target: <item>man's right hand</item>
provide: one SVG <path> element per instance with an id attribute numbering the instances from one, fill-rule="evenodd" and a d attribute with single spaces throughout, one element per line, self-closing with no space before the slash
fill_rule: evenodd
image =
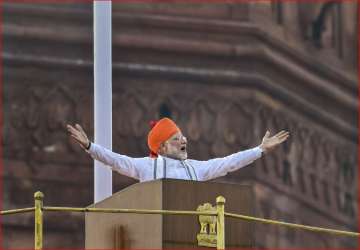
<path id="1" fill-rule="evenodd" d="M 84 150 L 88 149 L 90 142 L 86 134 L 82 128 L 79 124 L 76 124 L 74 127 L 68 124 L 67 127 L 67 129 L 71 137 L 75 139 L 75 140 Z"/>

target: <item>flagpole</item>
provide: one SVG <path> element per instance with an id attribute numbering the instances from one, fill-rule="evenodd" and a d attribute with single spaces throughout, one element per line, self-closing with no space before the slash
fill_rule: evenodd
<path id="1" fill-rule="evenodd" d="M 94 23 L 94 106 L 94 142 L 108 149 L 112 150 L 112 55 L 111 51 L 112 43 L 112 36 L 111 13 L 112 5 L 111 1 L 95 0 L 93 5 Z M 94 203 L 98 202 L 112 195 L 112 171 L 102 163 L 95 160 L 94 163 Z"/>

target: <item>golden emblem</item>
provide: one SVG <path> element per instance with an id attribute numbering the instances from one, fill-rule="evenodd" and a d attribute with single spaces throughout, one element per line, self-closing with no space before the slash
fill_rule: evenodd
<path id="1" fill-rule="evenodd" d="M 216 228 L 217 218 L 216 216 L 204 215 L 199 215 L 199 220 L 201 227 L 200 232 L 197 236 L 198 244 L 200 246 L 212 247 L 216 247 L 217 245 L 217 237 Z M 214 207 L 209 203 L 205 203 L 205 204 L 198 206 L 197 211 L 203 212 L 204 211 L 216 211 L 216 207 Z"/>

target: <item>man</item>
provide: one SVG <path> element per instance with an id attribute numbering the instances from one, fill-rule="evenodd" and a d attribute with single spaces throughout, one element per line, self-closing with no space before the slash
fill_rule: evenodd
<path id="1" fill-rule="evenodd" d="M 191 180 L 204 181 L 223 176 L 230 172 L 237 170 L 251 163 L 255 160 L 261 157 L 262 153 L 266 153 L 286 140 L 289 136 L 289 132 L 282 131 L 271 137 L 269 131 L 267 131 L 260 145 L 254 148 L 229 155 L 229 156 L 202 161 L 187 159 L 187 141 L 178 127 L 170 118 L 164 118 L 153 124 L 148 136 L 148 144 L 150 151 L 150 157 L 134 158 L 128 156 L 115 153 L 89 141 L 86 134 L 79 124 L 74 125 L 76 126 L 67 125 L 68 132 L 72 138 L 95 159 L 102 162 L 121 174 L 140 180 L 140 182 L 163 178 L 167 178 Z"/>

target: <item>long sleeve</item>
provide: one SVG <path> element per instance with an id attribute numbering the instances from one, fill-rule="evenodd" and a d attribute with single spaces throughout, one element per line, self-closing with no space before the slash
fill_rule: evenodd
<path id="1" fill-rule="evenodd" d="M 251 163 L 262 156 L 262 150 L 258 147 L 257 147 L 243 151 L 238 152 L 222 158 L 217 158 L 206 161 L 197 161 L 197 168 L 196 168 L 198 175 L 199 180 L 205 181 L 226 175 L 227 173 L 235 171 Z"/>
<path id="2" fill-rule="evenodd" d="M 145 164 L 147 158 L 133 158 L 128 156 L 115 153 L 97 144 L 91 143 L 90 149 L 87 151 L 93 159 L 97 160 L 109 166 L 113 170 L 118 172 L 123 175 L 137 179 L 140 179 L 140 175 L 141 169 Z"/>

